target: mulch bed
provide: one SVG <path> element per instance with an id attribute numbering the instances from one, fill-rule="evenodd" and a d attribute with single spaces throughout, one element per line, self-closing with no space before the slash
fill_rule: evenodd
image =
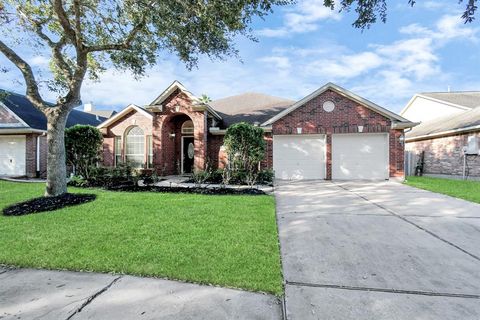
<path id="1" fill-rule="evenodd" d="M 23 202 L 12 205 L 3 209 L 3 215 L 8 216 L 18 216 L 48 211 L 51 211 L 70 206 L 72 206 L 90 202 L 96 199 L 96 195 L 92 194 L 75 194 L 67 193 L 59 196 L 49 197 L 42 197 L 36 198 Z"/>
<path id="2" fill-rule="evenodd" d="M 183 193 L 196 194 L 219 195 L 265 195 L 266 193 L 262 190 L 250 188 L 237 189 L 225 188 L 215 188 L 193 187 L 170 187 L 148 186 L 122 185 L 117 186 L 111 186 L 104 188 L 111 191 L 141 192 L 150 192 L 173 193 Z"/>

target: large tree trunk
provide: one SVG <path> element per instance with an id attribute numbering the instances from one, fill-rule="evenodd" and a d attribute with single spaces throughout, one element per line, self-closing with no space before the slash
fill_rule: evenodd
<path id="1" fill-rule="evenodd" d="M 48 148 L 47 163 L 47 181 L 46 185 L 45 196 L 55 196 L 63 194 L 67 192 L 66 160 L 64 138 L 66 122 L 69 112 L 69 111 L 62 110 L 61 112 L 53 112 L 47 115 L 47 144 Z"/>

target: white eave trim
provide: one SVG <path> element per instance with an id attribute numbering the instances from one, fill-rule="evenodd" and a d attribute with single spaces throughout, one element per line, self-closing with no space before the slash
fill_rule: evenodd
<path id="1" fill-rule="evenodd" d="M 474 126 L 467 127 L 456 129 L 433 133 L 425 135 L 418 136 L 407 138 L 405 140 L 406 142 L 410 142 L 418 140 L 425 140 L 439 137 L 452 135 L 460 133 L 466 133 L 468 132 L 480 130 L 480 125 L 476 125 Z"/>
<path id="2" fill-rule="evenodd" d="M 391 128 L 394 129 L 405 129 L 414 127 L 420 124 L 420 122 L 393 122 Z"/>
<path id="3" fill-rule="evenodd" d="M 130 112 L 135 111 L 139 113 L 152 120 L 153 116 L 148 112 L 136 105 L 132 104 L 130 104 L 121 111 L 97 126 L 99 129 L 107 127 Z"/>
<path id="4" fill-rule="evenodd" d="M 37 133 L 41 134 L 46 133 L 48 132 L 45 130 L 44 130 L 29 128 L 1 128 L 0 126 L 0 135 L 7 134 L 22 134 Z"/>
<path id="5" fill-rule="evenodd" d="M 376 112 L 383 115 L 388 118 L 402 122 L 409 122 L 408 120 L 378 105 L 368 100 L 363 98 L 352 92 L 339 86 L 329 82 L 309 95 L 298 101 L 288 108 L 281 112 L 276 115 L 262 124 L 262 126 L 270 125 L 281 118 L 297 109 L 326 91 L 330 89 L 350 99 L 355 101 Z"/>
<path id="6" fill-rule="evenodd" d="M 400 115 L 402 115 L 410 108 L 414 101 L 418 98 L 422 98 L 428 100 L 448 106 L 466 111 L 471 110 L 474 108 L 467 107 L 460 105 L 452 103 L 442 100 L 430 97 L 420 94 L 415 94 L 409 101 L 405 107 L 401 110 Z"/>

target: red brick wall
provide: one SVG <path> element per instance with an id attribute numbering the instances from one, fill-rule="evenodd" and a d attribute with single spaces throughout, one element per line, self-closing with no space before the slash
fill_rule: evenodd
<path id="1" fill-rule="evenodd" d="M 120 136 L 122 140 L 122 146 L 124 145 L 124 139 L 126 131 L 133 126 L 139 126 L 143 130 L 145 137 L 145 155 L 147 150 L 147 144 L 146 135 L 152 135 L 152 120 L 145 115 L 136 111 L 132 111 L 120 119 L 109 126 L 106 135 L 104 135 L 103 148 L 103 165 L 108 166 L 113 166 L 115 157 L 114 140 L 114 136 Z M 123 148 L 122 147 L 122 157 L 123 161 L 125 156 Z M 145 157 L 144 161 L 146 162 L 147 158 Z"/>
<path id="2" fill-rule="evenodd" d="M 200 170 L 205 168 L 205 162 L 207 155 L 206 112 L 194 110 L 190 99 L 183 93 L 178 90 L 162 103 L 163 107 L 162 111 L 154 114 L 153 125 L 153 134 L 155 154 L 154 157 L 154 166 L 159 170 L 166 174 L 171 174 L 178 173 L 178 168 L 177 164 L 179 160 L 180 150 L 180 137 L 179 130 L 184 120 L 191 119 L 194 125 L 194 143 L 195 147 L 194 154 L 194 165 L 196 169 Z M 175 140 L 169 136 L 171 132 L 175 132 Z M 178 117 L 186 117 L 186 119 L 180 121 Z"/>
<path id="3" fill-rule="evenodd" d="M 302 134 L 326 134 L 327 138 L 327 179 L 331 179 L 331 135 L 338 133 L 358 133 L 358 126 L 363 126 L 363 133 L 384 132 L 390 132 L 390 177 L 403 176 L 403 146 L 400 142 L 399 138 L 403 130 L 390 130 L 391 121 L 382 115 L 370 109 L 331 90 L 325 92 L 311 100 L 301 107 L 275 122 L 272 126 L 273 134 L 297 134 L 297 128 L 302 128 Z M 329 100 L 335 102 L 335 109 L 331 112 L 327 112 L 323 110 L 323 103 Z"/>
<path id="4" fill-rule="evenodd" d="M 17 124 L 21 123 L 8 111 L 4 107 L 0 106 L 0 123 L 7 124 Z"/>
<path id="5" fill-rule="evenodd" d="M 37 148 L 36 143 L 36 134 L 26 134 L 26 159 L 25 157 L 26 165 L 26 175 L 29 177 L 35 177 L 36 175 L 36 152 Z"/>
<path id="6" fill-rule="evenodd" d="M 424 173 L 429 174 L 454 175 L 459 176 L 463 176 L 463 161 L 464 161 L 462 148 L 468 144 L 468 136 L 475 135 L 480 139 L 480 132 L 455 135 L 411 142 L 406 143 L 406 150 L 418 154 L 425 150 L 424 159 Z M 467 175 L 471 177 L 480 177 L 480 156 L 472 155 L 467 155 Z"/>

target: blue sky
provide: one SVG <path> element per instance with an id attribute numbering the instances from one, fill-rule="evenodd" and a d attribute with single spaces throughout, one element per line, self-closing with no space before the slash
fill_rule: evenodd
<path id="1" fill-rule="evenodd" d="M 99 83 L 86 82 L 83 89 L 82 96 L 84 102 L 91 102 L 101 108 L 113 108 L 118 110 L 131 103 L 142 105 L 148 104 L 176 78 L 195 94 L 200 95 L 204 93 L 215 99 L 248 91 L 254 91 L 297 100 L 330 81 L 342 86 L 393 111 L 399 112 L 414 93 L 425 91 L 446 91 L 449 86 L 454 90 L 480 90 L 480 18 L 472 23 L 464 25 L 460 18 L 463 4 L 459 5 L 456 0 L 419 1 L 412 9 L 406 0 L 389 1 L 388 23 L 378 23 L 363 32 L 350 26 L 355 17 L 353 13 L 343 13 L 333 12 L 321 6 L 322 0 L 300 1 L 296 5 L 279 8 L 263 21 L 258 18 L 252 26 L 259 42 L 253 42 L 241 37 L 236 40 L 242 62 L 234 58 L 223 61 L 200 60 L 198 68 L 188 71 L 176 57 L 165 55 L 144 79 L 137 81 L 129 74 L 112 70 L 103 74 Z M 0 79 L 0 87 L 22 92 L 22 84 L 12 80 L 20 76 L 13 71 Z M 45 57 L 30 54 L 26 49 L 22 54 L 40 68 L 48 64 Z M 47 91 L 45 96 L 51 100 L 56 97 Z M 8 64 L 4 58 L 0 58 L 0 65 Z"/>

